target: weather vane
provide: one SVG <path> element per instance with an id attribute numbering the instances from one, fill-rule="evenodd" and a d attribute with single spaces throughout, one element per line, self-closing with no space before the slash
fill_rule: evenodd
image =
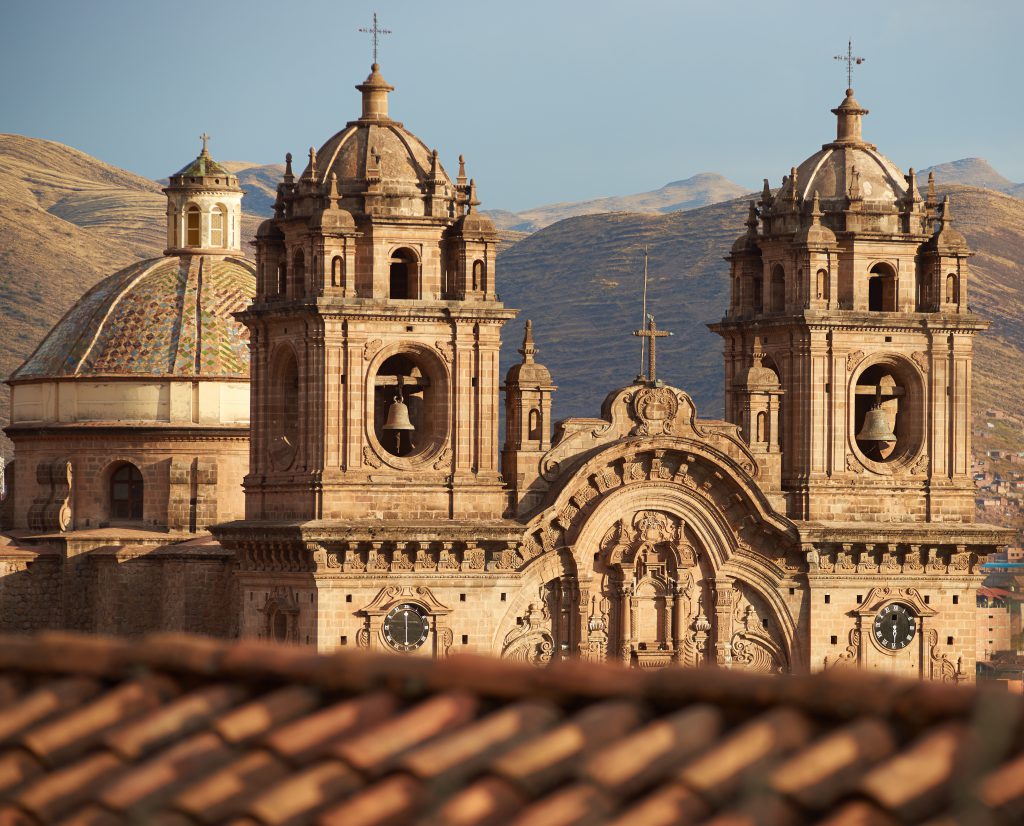
<path id="1" fill-rule="evenodd" d="M 843 61 L 847 63 L 847 78 L 848 76 L 847 88 L 852 88 L 852 66 L 864 63 L 866 59 L 852 54 L 852 39 L 848 41 L 848 49 L 846 55 L 838 55 L 834 56 L 835 60 Z"/>
<path id="2" fill-rule="evenodd" d="M 373 24 L 372 28 L 360 28 L 358 32 L 371 34 L 373 39 L 373 63 L 377 63 L 379 39 L 379 35 L 387 35 L 393 32 L 387 29 L 378 28 L 377 13 L 373 12 Z"/>

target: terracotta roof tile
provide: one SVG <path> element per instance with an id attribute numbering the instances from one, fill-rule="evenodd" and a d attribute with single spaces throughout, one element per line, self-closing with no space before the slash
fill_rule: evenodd
<path id="1" fill-rule="evenodd" d="M 23 746 L 49 765 L 57 765 L 75 755 L 83 752 L 116 726 L 139 715 L 153 710 L 176 693 L 177 688 L 173 681 L 163 676 L 147 675 L 138 679 L 125 682 L 79 709 L 52 720 L 28 732 L 20 738 Z"/>
<path id="2" fill-rule="evenodd" d="M 895 752 L 897 743 L 889 727 L 877 718 L 863 717 L 825 736 L 780 765 L 771 775 L 770 785 L 779 794 L 790 797 L 809 810 L 825 810 L 836 800 L 856 787 L 865 770 Z"/>
<path id="3" fill-rule="evenodd" d="M 264 741 L 266 746 L 282 757 L 297 765 L 302 765 L 322 754 L 330 745 L 343 742 L 346 737 L 389 718 L 397 709 L 398 703 L 395 698 L 381 691 L 352 699 L 344 700 L 298 720 L 271 733 Z"/>
<path id="4" fill-rule="evenodd" d="M 246 754 L 187 788 L 173 800 L 173 807 L 202 822 L 208 823 L 219 822 L 229 817 L 241 815 L 249 802 L 289 774 L 289 766 L 268 751 L 255 751 Z"/>
<path id="5" fill-rule="evenodd" d="M 53 715 L 71 710 L 87 700 L 96 696 L 102 689 L 102 684 L 92 679 L 78 678 L 69 678 L 48 683 L 19 698 L 12 697 L 2 705 L 4 713 L 0 717 L 0 744 L 3 744 L 32 726 L 38 725 Z"/>
<path id="6" fill-rule="evenodd" d="M 611 700 L 597 703 L 583 710 L 561 726 L 518 746 L 494 762 L 491 771 L 510 780 L 527 795 L 534 796 L 546 791 L 566 778 L 584 759 L 612 741 L 618 740 L 637 727 L 643 721 L 643 712 L 636 704 L 626 701 Z"/>
<path id="7" fill-rule="evenodd" d="M 861 784 L 861 789 L 884 809 L 893 812 L 907 820 L 919 820 L 937 813 L 950 795 L 958 759 L 965 746 L 965 739 L 970 730 L 962 723 L 947 723 L 925 734 L 903 751 L 878 765 L 865 775 Z"/>
<path id="8" fill-rule="evenodd" d="M 723 725 L 721 713 L 710 704 L 699 704 L 653 722 L 638 731 L 599 751 L 586 761 L 581 775 L 596 786 L 622 797 L 628 797 L 638 793 L 662 778 L 673 768 L 709 748 L 719 737 Z"/>
<path id="9" fill-rule="evenodd" d="M 750 782 L 750 774 L 764 774 L 772 764 L 807 743 L 815 729 L 803 714 L 788 707 L 781 707 L 766 712 L 744 724 L 727 736 L 724 740 L 684 766 L 677 776 L 682 782 L 705 798 L 720 804 L 729 801 L 743 783 Z"/>
<path id="10" fill-rule="evenodd" d="M 307 648 L 162 635 L 138 642 L 48 633 L 32 638 L 0 636 L 0 824 L 26 822 L 100 826 L 128 822 L 173 826 L 189 823 L 286 824 L 324 823 L 458 826 L 617 823 L 799 824 L 1016 823 L 1024 820 L 1024 698 L 968 688 L 835 671 L 803 678 L 778 678 L 725 669 L 637 671 L 571 661 L 540 670 L 509 662 L 465 657 L 440 661 L 348 651 L 320 657 Z"/>
<path id="11" fill-rule="evenodd" d="M 466 692 L 451 692 L 435 696 L 351 738 L 334 748 L 332 752 L 363 773 L 379 773 L 391 767 L 397 758 L 409 750 L 436 737 L 451 728 L 463 725 L 473 718 L 479 707 L 479 700 Z"/>
<path id="12" fill-rule="evenodd" d="M 507 822 L 511 815 L 525 806 L 529 799 L 513 783 L 497 777 L 485 777 L 478 780 L 463 790 L 455 793 L 449 800 L 441 804 L 434 818 L 427 822 L 431 824 L 450 826 L 484 826 L 484 824 L 498 824 Z"/>
<path id="13" fill-rule="evenodd" d="M 396 775 L 383 780 L 369 788 L 357 793 L 343 803 L 330 809 L 316 820 L 322 826 L 380 826 L 384 824 L 394 824 L 411 821 L 419 810 L 424 796 L 422 783 L 406 775 Z"/>
<path id="14" fill-rule="evenodd" d="M 244 810 L 257 822 L 271 826 L 285 826 L 289 824 L 306 822 L 329 805 L 351 795 L 365 786 L 362 777 L 350 767 L 337 760 L 326 760 L 290 776 L 252 800 Z"/>

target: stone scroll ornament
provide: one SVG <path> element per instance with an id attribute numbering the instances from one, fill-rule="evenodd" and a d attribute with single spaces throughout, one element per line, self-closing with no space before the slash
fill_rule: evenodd
<path id="1" fill-rule="evenodd" d="M 554 655 L 554 641 L 551 632 L 550 617 L 542 590 L 539 600 L 530 604 L 522 620 L 522 624 L 508 633 L 505 638 L 502 649 L 502 658 L 523 662 L 539 667 L 550 663 Z"/>

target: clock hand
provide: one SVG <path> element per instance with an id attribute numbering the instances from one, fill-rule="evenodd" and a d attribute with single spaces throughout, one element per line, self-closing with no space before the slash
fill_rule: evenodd
<path id="1" fill-rule="evenodd" d="M 409 611 L 404 611 L 405 627 L 405 641 L 407 645 L 410 641 L 408 623 L 409 615 Z"/>

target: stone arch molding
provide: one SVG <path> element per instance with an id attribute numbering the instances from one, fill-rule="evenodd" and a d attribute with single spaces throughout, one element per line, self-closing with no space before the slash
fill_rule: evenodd
<path id="1" fill-rule="evenodd" d="M 635 665 L 730 663 L 771 673 L 796 668 L 796 623 L 780 593 L 780 583 L 801 569 L 795 527 L 771 508 L 749 475 L 706 445 L 668 436 L 629 439 L 600 451 L 570 474 L 556 499 L 530 522 L 519 548 L 504 552 L 497 566 L 522 571 L 524 592 L 531 593 L 558 579 L 562 593 L 575 589 L 572 626 L 552 635 L 555 651 L 570 651 L 592 659 L 616 658 Z M 502 637 L 524 624 L 524 604 L 511 605 L 494 643 L 503 652 Z"/>

